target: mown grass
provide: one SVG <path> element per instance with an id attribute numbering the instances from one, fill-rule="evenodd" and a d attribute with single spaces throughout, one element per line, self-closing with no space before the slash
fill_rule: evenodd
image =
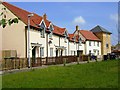
<path id="1" fill-rule="evenodd" d="M 3 75 L 2 80 L 2 87 L 5 88 L 117 88 L 118 86 L 118 60 L 111 60 L 107 61 L 97 62 L 91 63 L 75 65 L 72 65 L 64 67 L 58 66 L 51 66 L 47 68 L 41 69 L 32 70 L 27 72 L 21 72 L 13 74 Z"/>

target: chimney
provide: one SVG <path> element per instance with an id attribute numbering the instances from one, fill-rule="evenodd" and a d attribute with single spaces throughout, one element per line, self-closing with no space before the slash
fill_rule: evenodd
<path id="1" fill-rule="evenodd" d="M 77 24 L 76 29 L 77 32 L 79 30 L 79 26 Z"/>
<path id="2" fill-rule="evenodd" d="M 43 16 L 43 19 L 46 20 L 47 18 L 46 12 Z"/>

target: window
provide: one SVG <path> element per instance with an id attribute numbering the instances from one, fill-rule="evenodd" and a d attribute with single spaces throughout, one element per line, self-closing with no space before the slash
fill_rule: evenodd
<path id="1" fill-rule="evenodd" d="M 79 45 L 81 45 L 82 41 L 81 37 L 80 39 L 79 37 Z"/>
<path id="2" fill-rule="evenodd" d="M 71 50 L 71 55 L 75 54 L 73 53 L 75 52 Z"/>
<path id="3" fill-rule="evenodd" d="M 99 49 L 98 51 L 98 56 L 99 54 Z"/>
<path id="4" fill-rule="evenodd" d="M 95 40 L 94 42 L 94 47 L 95 45 Z"/>
<path id="5" fill-rule="evenodd" d="M 74 56 L 76 54 L 75 50 L 74 52 Z"/>
<path id="6" fill-rule="evenodd" d="M 91 46 L 91 41 L 89 41 L 89 46 Z"/>
<path id="7" fill-rule="evenodd" d="M 65 49 L 65 55 L 67 55 L 67 49 Z"/>
<path id="8" fill-rule="evenodd" d="M 65 43 L 67 43 L 67 37 L 66 35 L 64 39 Z"/>
<path id="9" fill-rule="evenodd" d="M 65 35 L 64 40 L 66 44 L 67 42 L 67 36 L 68 36 L 66 31 L 65 30 L 64 37 Z"/>
<path id="10" fill-rule="evenodd" d="M 49 38 L 52 38 L 52 33 L 53 35 L 52 30 L 49 35 Z"/>
<path id="11" fill-rule="evenodd" d="M 52 37 L 53 31 L 52 33 L 53 29 L 52 25 L 51 24 L 49 29 L 50 31 L 49 38 L 53 38 Z"/>
<path id="12" fill-rule="evenodd" d="M 40 56 L 44 56 L 44 47 L 40 47 Z"/>
<path id="13" fill-rule="evenodd" d="M 106 44 L 106 48 L 109 48 L 109 44 Z"/>
<path id="14" fill-rule="evenodd" d="M 97 42 L 97 46 L 99 47 L 99 42 Z"/>
<path id="15" fill-rule="evenodd" d="M 50 48 L 50 55 L 52 58 L 53 54 L 53 48 Z"/>
<path id="16" fill-rule="evenodd" d="M 45 33 L 43 29 L 41 32 L 41 38 L 44 38 L 45 37 L 44 33 Z"/>
<path id="17" fill-rule="evenodd" d="M 40 27 L 41 38 L 44 38 L 45 36 L 45 26 L 43 22 L 42 23 Z"/>

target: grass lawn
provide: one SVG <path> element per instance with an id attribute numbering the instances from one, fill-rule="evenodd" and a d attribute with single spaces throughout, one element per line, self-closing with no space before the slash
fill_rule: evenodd
<path id="1" fill-rule="evenodd" d="M 47 68 L 41 69 L 37 69 L 26 72 L 22 72 L 11 74 L 3 75 L 2 80 L 2 87 L 5 88 L 110 88 L 117 88 L 118 86 L 118 60 L 110 60 L 106 61 L 98 62 L 84 64 L 74 65 L 70 65 L 65 67 L 61 66 L 51 66 Z"/>

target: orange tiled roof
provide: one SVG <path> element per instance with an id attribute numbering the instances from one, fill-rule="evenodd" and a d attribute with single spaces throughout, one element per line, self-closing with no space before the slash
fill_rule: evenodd
<path id="1" fill-rule="evenodd" d="M 79 32 L 86 38 L 84 39 L 96 41 L 100 41 L 101 40 L 90 31 L 84 30 L 79 30 Z"/>
<path id="2" fill-rule="evenodd" d="M 27 26 L 28 22 L 28 14 L 29 14 L 31 13 L 27 11 L 17 7 L 8 3 L 4 2 L 1 3 L 7 8 L 19 18 L 21 19 L 19 20 L 22 20 Z M 35 16 L 31 17 L 30 21 L 30 25 L 37 28 L 39 27 L 35 24 L 39 24 L 41 22 L 42 18 L 42 17 L 34 13 L 34 15 Z"/>
<path id="3" fill-rule="evenodd" d="M 3 5 L 7 8 L 19 18 L 21 19 L 19 20 L 22 20 L 27 26 L 28 22 L 28 14 L 29 14 L 31 13 L 27 11 L 17 7 L 6 2 L 2 2 Z M 34 13 L 34 15 L 35 16 L 31 17 L 30 21 L 30 25 L 34 27 L 39 28 L 38 25 L 38 23 L 39 25 L 42 20 L 44 18 Z M 66 28 L 61 28 L 59 27 L 54 25 L 54 28 L 53 33 L 58 35 L 62 35 L 63 36 L 65 29 Z M 52 22 L 46 19 L 44 19 L 45 23 L 48 29 L 50 23 Z M 46 31 L 48 31 L 47 29 Z"/>
<path id="4" fill-rule="evenodd" d="M 69 39 L 70 41 L 74 41 L 73 38 L 74 38 L 74 34 L 69 34 Z"/>
<path id="5" fill-rule="evenodd" d="M 55 25 L 53 25 L 54 28 L 53 33 L 59 35 L 63 36 L 64 32 L 65 32 L 65 28 L 61 28 Z"/>

